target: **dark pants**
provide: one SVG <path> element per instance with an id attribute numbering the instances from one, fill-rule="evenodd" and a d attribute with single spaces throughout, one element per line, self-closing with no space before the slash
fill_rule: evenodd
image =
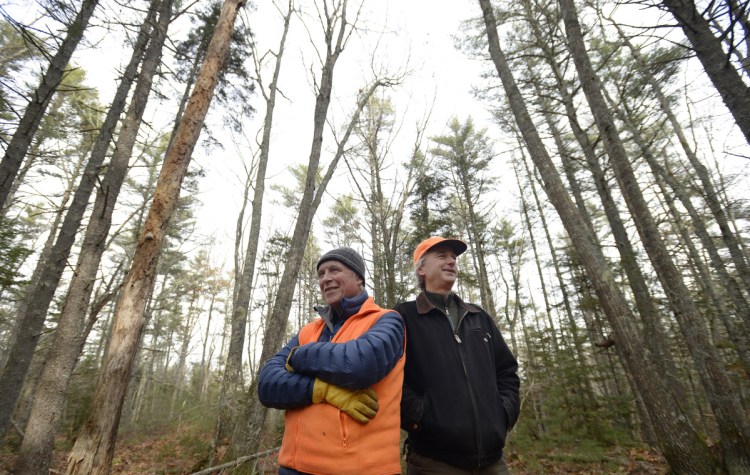
<path id="1" fill-rule="evenodd" d="M 421 455 L 411 451 L 407 456 L 407 475 L 509 475 L 509 471 L 503 459 L 490 466 L 479 469 L 462 469 Z"/>

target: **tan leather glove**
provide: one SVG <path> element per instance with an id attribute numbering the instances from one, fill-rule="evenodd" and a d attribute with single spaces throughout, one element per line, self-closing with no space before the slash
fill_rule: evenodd
<path id="1" fill-rule="evenodd" d="M 379 408 L 377 401 L 378 398 L 376 392 L 371 388 L 360 390 L 349 390 L 326 382 L 316 378 L 313 387 L 313 403 L 326 402 L 338 408 L 358 422 L 362 424 L 367 424 L 376 414 Z"/>

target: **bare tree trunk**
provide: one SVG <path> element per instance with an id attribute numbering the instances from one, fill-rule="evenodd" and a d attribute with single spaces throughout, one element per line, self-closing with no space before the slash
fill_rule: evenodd
<path id="1" fill-rule="evenodd" d="M 640 72 L 648 81 L 664 112 L 667 116 L 674 132 L 686 156 L 693 167 L 703 186 L 702 193 L 719 227 L 722 237 L 746 289 L 750 289 L 750 268 L 742 252 L 737 238 L 729 226 L 727 215 L 721 203 L 707 169 L 699 159 L 686 137 L 682 127 L 673 111 L 670 103 L 663 92 L 661 86 L 645 64 L 638 50 L 628 39 L 620 27 L 615 23 L 621 38 L 628 47 L 640 68 Z"/>
<path id="2" fill-rule="evenodd" d="M 179 337 L 181 341 L 181 345 L 178 355 L 178 363 L 174 372 L 172 396 L 169 408 L 169 420 L 173 419 L 175 407 L 178 399 L 182 391 L 185 369 L 193 331 L 194 327 L 194 323 L 197 317 L 197 313 L 195 307 L 195 302 L 198 296 L 194 293 L 191 299 L 188 312 L 179 333 Z"/>
<path id="3" fill-rule="evenodd" d="M 598 78 L 589 60 L 573 0 L 559 0 L 571 54 L 574 60 L 582 86 L 622 192 L 643 244 L 655 269 L 691 353 L 716 418 L 721 435 L 725 466 L 732 473 L 750 473 L 750 423 L 731 385 L 723 364 L 716 350 L 707 338 L 705 326 L 692 298 L 661 237 L 638 183 L 602 92 Z"/>
<path id="4" fill-rule="evenodd" d="M 495 17 L 489 0 L 478 0 L 482 9 L 491 57 L 503 84 L 519 129 L 522 133 L 531 157 L 540 173 L 548 196 L 558 212 L 563 223 L 590 278 L 615 334 L 618 350 L 623 358 L 623 362 L 635 382 L 647 405 L 664 455 L 671 467 L 676 471 L 712 473 L 717 466 L 707 447 L 677 408 L 664 396 L 665 390 L 663 382 L 641 350 L 643 345 L 626 300 L 615 283 L 596 238 L 590 231 L 569 196 L 540 138 L 500 46 Z"/>
<path id="5" fill-rule="evenodd" d="M 750 91 L 724 51 L 720 40 L 712 33 L 709 23 L 696 9 L 695 2 L 687 0 L 662 0 L 662 4 L 671 12 L 679 24 L 708 76 L 713 83 L 746 139 L 750 144 Z"/>
<path id="6" fill-rule="evenodd" d="M 400 180 L 394 183 L 394 191 L 386 193 L 383 188 L 382 170 L 386 167 L 385 158 L 389 152 L 393 137 L 382 143 L 381 133 L 392 130 L 390 100 L 384 97 L 372 99 L 363 119 L 356 129 L 356 133 L 365 143 L 367 150 L 367 170 L 357 165 L 359 154 L 352 159 L 345 156 L 345 161 L 353 182 L 365 207 L 369 220 L 370 245 L 373 257 L 373 270 L 370 274 L 370 281 L 373 288 L 375 298 L 386 308 L 391 308 L 404 297 L 399 295 L 396 280 L 398 272 L 396 268 L 400 253 L 401 226 L 404 216 L 404 209 L 415 186 L 417 169 L 409 166 L 401 189 L 395 189 L 402 184 Z M 424 134 L 426 121 L 417 125 L 414 153 L 418 153 Z M 364 183 L 370 188 L 368 193 Z"/>
<path id="7" fill-rule="evenodd" d="M 210 362 L 212 358 L 214 348 L 213 343 L 211 343 L 208 358 L 206 358 L 207 348 L 209 346 L 211 322 L 216 299 L 216 295 L 212 288 L 206 325 L 206 330 L 203 342 L 201 361 L 200 365 L 201 371 L 201 382 L 199 390 L 200 398 L 201 403 L 205 402 L 206 395 L 211 366 Z"/>
<path id="8" fill-rule="evenodd" d="M 521 177 L 517 168 L 517 164 L 515 161 L 513 166 L 516 179 L 519 189 L 519 194 L 521 201 L 521 210 L 526 228 L 529 234 L 528 240 L 531 245 L 534 260 L 538 275 L 544 302 L 544 310 L 551 333 L 552 352 L 557 353 L 560 349 L 560 345 L 557 339 L 557 331 L 554 324 L 551 313 L 551 305 L 549 299 L 546 282 L 541 264 L 541 258 L 538 251 L 530 211 L 530 205 L 526 200 L 525 196 L 529 190 L 523 184 Z M 527 181 L 534 197 L 537 205 L 539 204 L 534 183 L 533 184 L 534 177 L 531 173 L 524 157 L 522 156 L 523 163 L 526 173 Z M 540 207 L 536 208 L 541 211 Z"/>
<path id="9" fill-rule="evenodd" d="M 479 281 L 480 291 L 480 298 L 484 309 L 493 316 L 496 314 L 494 299 L 489 281 L 489 277 L 485 260 L 485 247 L 487 239 L 484 234 L 479 228 L 481 219 L 471 198 L 473 190 L 469 187 L 469 180 L 465 173 L 460 178 L 461 182 L 456 184 L 460 191 L 466 207 L 466 218 L 465 228 L 469 236 L 469 244 L 472 248 L 472 257 L 476 260 L 477 276 Z"/>
<path id="10" fill-rule="evenodd" d="M 659 159 L 654 156 L 645 139 L 631 119 L 632 115 L 626 104 L 616 107 L 618 116 L 628 128 L 643 157 L 656 177 L 668 206 L 671 210 L 677 226 L 681 231 L 690 255 L 701 275 L 700 281 L 714 307 L 714 312 L 722 321 L 727 331 L 727 336 L 734 343 L 734 348 L 746 373 L 750 372 L 750 347 L 748 339 L 750 332 L 750 309 L 736 281 L 729 274 L 702 217 L 696 209 L 685 190 L 683 185 L 662 166 Z M 713 278 L 709 273 L 692 241 L 692 238 L 681 223 L 681 216 L 674 207 L 674 198 L 663 184 L 667 183 L 671 190 L 680 201 L 692 220 L 692 230 L 698 237 L 713 267 L 724 286 L 736 313 L 742 319 L 735 323 L 730 310 L 724 302 L 724 295 L 719 295 Z"/>
<path id="11" fill-rule="evenodd" d="M 257 83 L 266 101 L 266 108 L 252 203 L 251 222 L 242 271 L 236 276 L 231 323 L 231 331 L 225 371 L 222 383 L 217 421 L 213 443 L 215 448 L 219 445 L 228 441 L 238 413 L 237 403 L 241 396 L 242 354 L 244 346 L 249 306 L 252 292 L 261 225 L 267 164 L 269 158 L 272 127 L 282 60 L 291 18 L 294 12 L 293 1 L 289 0 L 287 10 L 284 16 L 284 26 L 278 49 L 275 55 L 275 65 L 273 75 L 267 91 L 263 86 L 258 54 L 253 55 L 256 61 Z M 238 231 L 236 247 L 241 245 L 241 236 Z M 213 463 L 215 451 L 210 455 L 209 466 Z"/>
<path id="12" fill-rule="evenodd" d="M 161 53 L 170 19 L 171 0 L 163 0 L 159 18 L 159 24 L 153 27 L 156 13 L 155 7 L 144 23 L 131 62 L 136 68 L 152 28 L 155 33 L 150 41 L 136 88 L 117 141 L 116 147 L 94 204 L 94 209 L 87 228 L 75 272 L 70 284 L 50 353 L 32 411 L 29 427 L 24 438 L 16 468 L 17 473 L 40 473 L 48 468 L 54 443 L 54 438 L 59 425 L 68 385 L 78 357 L 85 341 L 86 334 L 83 330 L 92 291 L 110 227 L 112 214 L 124 179 L 151 88 L 154 75 L 160 62 Z"/>
<path id="13" fill-rule="evenodd" d="M 19 169 L 48 106 L 51 98 L 62 80 L 69 62 L 82 37 L 99 0 L 84 0 L 76 17 L 68 28 L 66 37 L 63 41 L 33 94 L 0 163 L 0 210 L 6 206 L 6 201 Z M 0 434 L 4 434 L 5 430 L 0 430 Z"/>
<path id="14" fill-rule="evenodd" d="M 220 70 L 226 58 L 237 13 L 243 2 L 239 0 L 225 0 L 216 28 L 192 95 L 177 131 L 175 139 L 164 161 L 149 214 L 139 240 L 131 268 L 126 279 L 119 302 L 112 336 L 95 391 L 89 416 L 68 458 L 67 474 L 109 474 L 113 455 L 117 430 L 133 362 L 144 324 L 144 307 L 153 287 L 156 268 L 169 221 L 177 205 L 180 189 L 209 107 Z"/>
<path id="15" fill-rule="evenodd" d="M 15 345 L 11 349 L 8 363 L 0 376 L 0 390 L 3 394 L 0 398 L 0 436 L 4 435 L 10 416 L 5 408 L 14 406 L 18 396 L 17 388 L 21 385 L 33 353 L 48 310 L 71 252 L 81 222 L 107 152 L 113 133 L 126 102 L 127 96 L 138 69 L 155 15 L 153 7 L 150 15 L 144 22 L 135 45 L 133 53 L 124 73 L 102 127 L 95 141 L 82 178 L 64 220 L 62 229 L 49 255 L 38 262 L 31 288 L 17 310 L 17 319 L 24 326 Z M 81 320 L 86 311 L 80 314 Z"/>

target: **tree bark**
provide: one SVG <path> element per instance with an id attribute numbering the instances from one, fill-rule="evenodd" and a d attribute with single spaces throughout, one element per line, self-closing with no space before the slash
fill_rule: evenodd
<path id="1" fill-rule="evenodd" d="M 278 49 L 275 55 L 275 65 L 273 75 L 267 91 L 262 84 L 260 64 L 256 64 L 257 82 L 266 102 L 266 108 L 252 203 L 251 221 L 242 270 L 236 277 L 231 322 L 231 330 L 225 370 L 221 388 L 219 410 L 213 443 L 215 447 L 228 441 L 238 413 L 237 403 L 241 395 L 242 357 L 245 341 L 248 313 L 252 292 L 261 225 L 266 173 L 270 150 L 272 126 L 282 62 L 290 22 L 294 11 L 293 2 L 289 0 L 287 12 L 284 16 L 284 25 Z M 241 236 L 238 231 L 236 247 L 239 249 Z M 215 455 L 212 450 L 211 463 Z"/>
<path id="2" fill-rule="evenodd" d="M 164 240 L 164 234 L 177 204 L 181 186 L 210 104 L 220 70 L 226 58 L 237 13 L 243 2 L 239 0 L 225 0 L 216 28 L 192 95 L 178 129 L 172 146 L 165 157 L 151 207 L 138 243 L 131 268 L 126 279 L 118 304 L 112 335 L 94 394 L 90 413 L 68 458 L 67 474 L 105 474 L 110 472 L 117 431 L 133 362 L 144 324 L 144 310 L 147 299 L 153 288 L 156 267 Z"/>
<path id="3" fill-rule="evenodd" d="M 124 108 L 128 94 L 137 72 L 149 35 L 149 30 L 155 17 L 149 16 L 142 27 L 135 45 L 134 50 L 101 128 L 92 148 L 89 160 L 64 220 L 61 231 L 49 255 L 40 259 L 34 272 L 31 286 L 17 311 L 17 318 L 21 325 L 17 340 L 10 350 L 8 361 L 0 377 L 0 437 L 5 433 L 15 403 L 38 340 L 48 310 L 62 275 L 68 263 L 68 259 L 94 187 L 96 183 L 118 120 Z M 79 315 L 81 319 L 85 316 L 85 311 Z"/>
<path id="4" fill-rule="evenodd" d="M 67 34 L 38 85 L 10 141 L 0 164 L 0 209 L 5 208 L 8 196 L 19 169 L 25 157 L 52 97 L 63 77 L 69 62 L 82 37 L 99 0 L 84 0 L 76 17 L 67 30 Z M 0 434 L 4 434 L 5 430 L 0 425 Z"/>
<path id="5" fill-rule="evenodd" d="M 696 9 L 695 3 L 691 0 L 662 0 L 662 4 L 672 13 L 691 45 L 708 76 L 721 96 L 725 105 L 733 116 L 737 125 L 745 136 L 746 140 L 750 144 L 750 91 L 731 62 L 729 57 L 723 50 L 721 41 L 713 35 L 709 23 Z"/>
<path id="6" fill-rule="evenodd" d="M 730 382 L 722 361 L 707 336 L 705 325 L 690 294 L 663 241 L 639 186 L 618 131 L 603 95 L 601 86 L 589 59 L 578 19 L 574 0 L 559 0 L 569 46 L 581 84 L 598 129 L 602 137 L 604 148 L 611 161 L 618 182 L 645 249 L 656 271 L 697 368 L 709 401 L 714 412 L 721 437 L 725 466 L 732 473 L 750 473 L 750 423 Z"/>
<path id="7" fill-rule="evenodd" d="M 643 344 L 633 323 L 632 314 L 625 299 L 614 280 L 596 238 L 589 230 L 579 212 L 569 197 L 536 129 L 500 46 L 495 17 L 489 0 L 479 0 L 488 37 L 490 54 L 504 87 L 511 107 L 532 159 L 541 175 L 546 193 L 555 207 L 589 276 L 612 327 L 626 368 L 635 382 L 647 405 L 664 455 L 671 467 L 676 471 L 712 473 L 716 467 L 708 448 L 687 423 L 686 418 L 664 397 L 665 389 L 654 368 L 641 350 Z"/>

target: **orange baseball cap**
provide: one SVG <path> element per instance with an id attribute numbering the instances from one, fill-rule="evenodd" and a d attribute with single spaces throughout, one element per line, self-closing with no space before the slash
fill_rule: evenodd
<path id="1" fill-rule="evenodd" d="M 436 245 L 443 244 L 451 247 L 457 256 L 461 254 L 467 250 L 467 244 L 461 240 L 452 238 L 448 239 L 440 237 L 431 237 L 419 243 L 414 252 L 413 261 L 415 265 L 423 256 L 427 252 Z"/>

